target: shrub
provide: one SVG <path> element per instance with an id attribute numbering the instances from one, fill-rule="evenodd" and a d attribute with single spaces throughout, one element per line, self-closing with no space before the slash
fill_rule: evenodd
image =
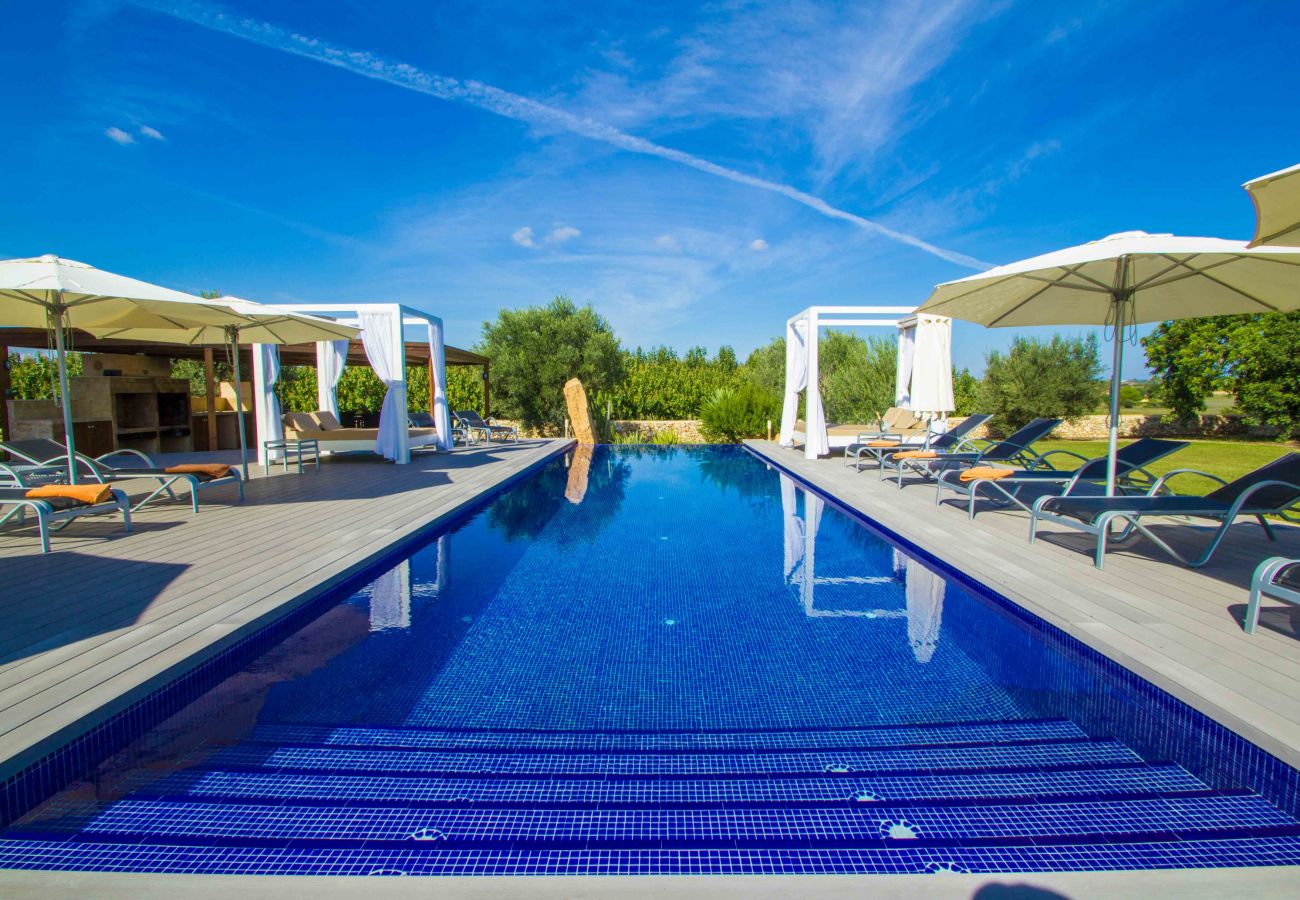
<path id="1" fill-rule="evenodd" d="M 662 429 L 654 433 L 650 443 L 657 445 L 677 445 L 683 442 L 678 433 L 671 429 Z"/>
<path id="2" fill-rule="evenodd" d="M 1122 385 L 1119 392 L 1119 397 L 1121 408 L 1134 408 L 1138 406 L 1142 403 L 1144 398 L 1141 389 L 1133 385 Z"/>
<path id="3" fill-rule="evenodd" d="M 995 432 L 1004 434 L 1017 429 L 1037 417 L 1072 418 L 1089 413 L 1106 399 L 1106 384 L 1098 380 L 1101 368 L 1095 334 L 1083 339 L 1054 336 L 1047 342 L 1017 336 L 1008 352 L 991 351 L 986 357 L 986 374 L 980 390 L 980 406 L 995 417 L 991 424 Z"/>
<path id="4" fill-rule="evenodd" d="M 768 422 L 778 420 L 780 413 L 780 398 L 775 394 L 765 390 L 752 383 L 746 382 L 731 388 L 720 389 L 701 409 L 702 432 L 706 440 L 717 443 L 737 443 L 746 438 L 766 436 Z"/>

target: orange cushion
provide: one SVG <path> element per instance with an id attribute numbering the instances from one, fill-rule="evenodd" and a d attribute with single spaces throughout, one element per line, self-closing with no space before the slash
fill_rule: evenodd
<path id="1" fill-rule="evenodd" d="M 165 467 L 165 474 L 198 474 L 207 475 L 215 479 L 223 478 L 229 474 L 231 468 L 228 464 L 181 464 Z"/>
<path id="2" fill-rule="evenodd" d="M 910 450 L 903 451 L 893 454 L 892 458 L 896 460 L 901 459 L 934 459 L 938 458 L 940 454 L 936 451 L 926 450 Z"/>
<path id="3" fill-rule="evenodd" d="M 896 447 L 900 445 L 900 441 L 884 440 L 874 440 L 872 441 L 866 442 L 865 446 L 869 447 L 880 448 Z"/>
<path id="4" fill-rule="evenodd" d="M 968 482 L 976 480 L 995 480 L 1016 474 L 1014 469 L 1000 468 L 988 466 L 975 466 L 962 471 L 959 477 L 962 482 Z"/>
<path id="5" fill-rule="evenodd" d="M 71 499 L 89 505 L 94 505 L 108 501 L 112 497 L 110 485 L 101 483 L 66 485 L 55 484 L 39 486 L 26 491 L 26 497 L 31 499 L 54 498 Z"/>

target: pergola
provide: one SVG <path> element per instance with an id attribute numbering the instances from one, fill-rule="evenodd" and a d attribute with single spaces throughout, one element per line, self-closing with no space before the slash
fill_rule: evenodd
<path id="1" fill-rule="evenodd" d="M 206 416 L 209 446 L 216 446 L 217 434 L 215 363 L 225 359 L 228 352 L 227 345 L 193 345 L 101 339 L 77 331 L 71 349 L 76 352 L 133 355 L 204 361 L 207 401 Z M 7 360 L 9 349 L 48 349 L 48 333 L 42 329 L 2 328 L 0 332 L 0 431 L 9 435 L 8 407 L 5 402 L 10 388 Z M 490 362 L 487 357 L 452 346 L 443 346 L 446 366 L 481 367 L 483 371 L 484 416 L 490 415 Z M 289 366 L 316 366 L 317 350 L 314 343 L 296 345 L 282 345 L 279 349 L 281 365 Z M 405 341 L 404 346 L 406 366 L 428 366 L 430 357 L 428 341 Z M 347 365 L 369 366 L 361 340 L 350 341 L 345 358 Z M 251 346 L 244 345 L 239 348 L 242 370 L 252 375 L 254 354 Z"/>
<path id="2" fill-rule="evenodd" d="M 875 327 L 897 329 L 899 341 L 895 404 L 904 408 L 942 415 L 952 409 L 950 346 L 950 320 L 941 316 L 918 314 L 912 306 L 864 306 L 814 306 L 798 312 L 787 321 L 785 391 L 779 441 L 783 446 L 793 446 L 797 438 L 803 437 L 805 457 L 812 459 L 827 454 L 832 446 L 844 446 L 857 439 L 855 434 L 829 435 L 819 386 L 819 330 L 824 327 Z M 796 428 L 800 392 L 805 394 L 805 431 Z"/>

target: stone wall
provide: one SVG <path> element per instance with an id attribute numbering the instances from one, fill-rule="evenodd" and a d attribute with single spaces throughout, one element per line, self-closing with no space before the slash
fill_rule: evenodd
<path id="1" fill-rule="evenodd" d="M 1244 436 L 1268 438 L 1278 436 L 1277 428 L 1248 425 L 1237 415 L 1204 415 L 1194 422 L 1176 422 L 1157 415 L 1120 415 L 1120 437 L 1215 437 Z M 1069 440 L 1101 440 L 1109 437 L 1108 417 L 1104 415 L 1088 415 L 1065 421 L 1053 433 L 1051 438 Z M 987 437 L 987 427 L 975 430 L 973 437 Z M 951 417 L 950 422 L 957 424 L 963 417 Z"/>
<path id="2" fill-rule="evenodd" d="M 704 439 L 700 431 L 701 422 L 697 420 L 628 420 L 626 421 L 615 421 L 613 425 L 615 432 L 621 436 L 636 435 L 640 440 L 650 442 L 656 434 L 666 431 L 674 433 L 681 443 L 705 443 Z"/>

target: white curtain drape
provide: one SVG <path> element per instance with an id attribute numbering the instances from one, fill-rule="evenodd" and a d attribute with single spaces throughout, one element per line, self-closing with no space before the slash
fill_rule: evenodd
<path id="1" fill-rule="evenodd" d="M 911 365 L 910 409 L 938 418 L 954 410 L 951 352 L 951 319 L 939 316 L 921 315 L 917 317 L 914 358 Z"/>
<path id="2" fill-rule="evenodd" d="M 786 363 L 783 410 L 779 438 L 779 443 L 784 446 L 793 446 L 795 425 L 797 419 L 799 394 L 806 384 L 807 370 L 806 344 L 799 326 L 804 325 L 804 319 L 799 321 L 787 323 L 786 338 Z"/>
<path id="3" fill-rule="evenodd" d="M 332 413 L 337 419 L 339 413 L 337 398 L 337 386 L 346 363 L 349 340 L 341 340 L 317 342 L 316 347 L 318 391 L 318 410 Z"/>
<path id="4" fill-rule="evenodd" d="M 805 391 L 805 457 L 814 458 L 826 454 L 829 448 L 824 411 L 820 395 L 817 374 L 817 325 L 815 315 L 811 314 L 787 324 L 786 345 L 786 376 L 780 436 L 780 443 L 785 446 L 793 446 L 799 393 Z"/>
<path id="5" fill-rule="evenodd" d="M 906 324 L 900 324 L 898 338 L 895 406 L 906 409 L 913 409 L 911 402 L 911 384 L 916 342 L 916 321 L 912 319 L 904 320 Z"/>
<path id="6" fill-rule="evenodd" d="M 400 309 L 395 307 L 391 310 L 363 311 L 358 314 L 362 342 L 370 365 L 387 389 L 381 409 L 378 435 L 375 448 L 377 454 L 401 464 L 409 463 L 409 436 L 407 428 L 407 408 L 404 349 Z"/>
<path id="7" fill-rule="evenodd" d="M 446 392 L 445 348 L 442 319 L 433 319 L 428 326 L 428 337 L 432 377 L 430 410 L 437 432 L 437 447 L 441 450 L 448 450 L 452 448 L 452 437 L 450 415 Z"/>
<path id="8" fill-rule="evenodd" d="M 816 312 L 811 310 L 805 322 L 805 332 L 807 367 L 805 378 L 806 435 L 805 446 L 805 457 L 812 460 L 829 453 L 829 443 L 826 420 L 820 392 L 819 373 L 819 325 Z"/>
<path id="9" fill-rule="evenodd" d="M 259 462 L 265 469 L 272 457 L 267 451 L 265 442 L 283 440 L 284 432 L 279 401 L 274 389 L 280 374 L 278 347 L 273 344 L 253 344 L 254 381 L 255 385 L 254 400 Z M 278 451 L 273 457 L 278 459 L 280 455 Z"/>

